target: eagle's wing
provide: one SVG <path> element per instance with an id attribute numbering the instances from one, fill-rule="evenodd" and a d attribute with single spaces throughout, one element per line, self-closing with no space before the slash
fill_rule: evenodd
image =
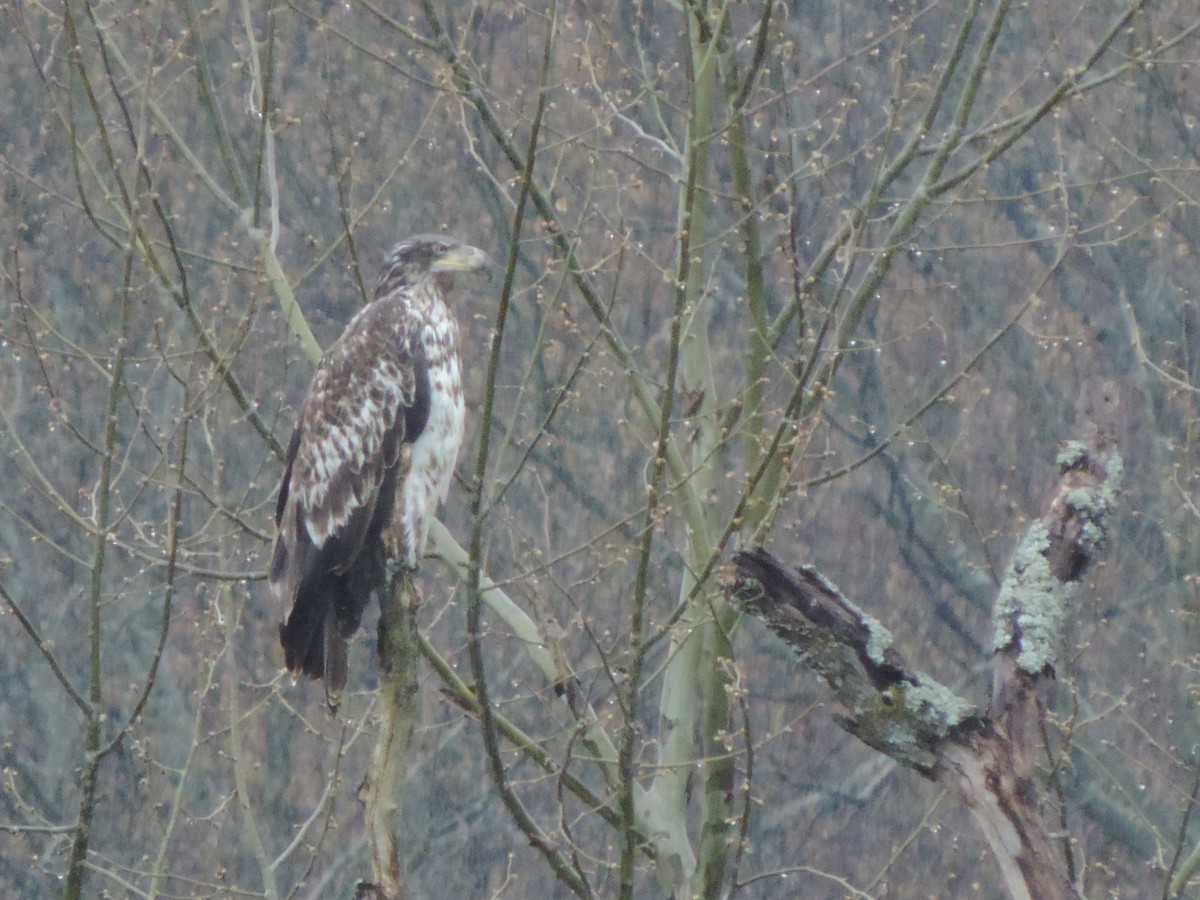
<path id="1" fill-rule="evenodd" d="M 278 532 L 270 572 L 271 588 L 278 607 L 288 614 L 279 629 L 288 669 L 325 679 L 329 704 L 335 704 L 347 677 L 346 640 L 356 630 L 371 592 L 383 584 L 384 564 L 378 538 L 388 524 L 406 470 L 410 447 L 428 417 L 429 377 L 420 346 L 395 304 L 376 302 L 363 309 L 323 358 L 310 386 L 291 442 L 276 509 Z"/>

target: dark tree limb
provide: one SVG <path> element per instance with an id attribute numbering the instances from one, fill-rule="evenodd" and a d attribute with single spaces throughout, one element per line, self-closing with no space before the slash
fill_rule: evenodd
<path id="1" fill-rule="evenodd" d="M 1069 604 L 1081 579 L 1104 548 L 1121 473 L 1121 457 L 1098 438 L 1091 443 L 1071 442 L 1059 453 L 1060 482 L 1046 513 L 1031 525 L 1016 550 L 995 602 L 993 703 L 986 713 L 906 663 L 883 625 L 853 604 L 829 581 L 808 565 L 791 570 L 762 548 L 736 554 L 720 575 L 727 597 L 764 622 L 830 685 L 843 711 L 835 717 L 838 724 L 876 750 L 954 791 L 971 811 L 996 860 L 1012 898 L 1077 898 L 1071 858 L 1045 816 L 1046 796 L 1035 774 L 1041 754 L 1044 708 L 1039 699 L 1039 687 L 1052 678 Z"/>
<path id="2" fill-rule="evenodd" d="M 765 549 L 735 553 L 733 564 L 722 572 L 722 584 L 729 598 L 763 621 L 798 653 L 802 661 L 826 680 L 845 712 L 837 717 L 838 724 L 870 746 L 928 777 L 934 777 L 938 748 L 951 733 L 977 727 L 982 713 L 922 672 L 912 671 L 892 642 L 892 635 L 881 623 L 852 604 L 832 583 L 808 566 L 789 571 Z"/>

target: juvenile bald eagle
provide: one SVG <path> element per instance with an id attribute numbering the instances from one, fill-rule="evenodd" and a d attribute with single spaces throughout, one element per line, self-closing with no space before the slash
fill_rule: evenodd
<path id="1" fill-rule="evenodd" d="M 358 312 L 321 360 L 308 389 L 290 443 L 276 507 L 277 535 L 268 579 L 278 609 L 289 611 L 279 630 L 288 671 L 325 679 L 327 701 L 333 709 L 347 680 L 347 640 L 357 629 L 370 596 L 384 586 L 386 558 L 414 569 L 423 553 L 431 517 L 447 494 L 463 434 L 464 414 L 457 322 L 445 301 L 456 272 L 490 271 L 491 261 L 483 251 L 441 235 L 421 235 L 404 240 L 386 257 L 370 303 Z"/>

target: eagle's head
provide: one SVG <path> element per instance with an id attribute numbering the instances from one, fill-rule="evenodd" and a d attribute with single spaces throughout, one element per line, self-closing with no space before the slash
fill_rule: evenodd
<path id="1" fill-rule="evenodd" d="M 433 278 L 443 291 L 452 287 L 454 272 L 484 272 L 490 279 L 493 268 L 492 260 L 484 251 L 447 236 L 434 234 L 423 234 L 408 238 L 396 246 L 385 259 L 375 291 L 375 297 L 381 297 L 403 287 L 415 285 Z"/>

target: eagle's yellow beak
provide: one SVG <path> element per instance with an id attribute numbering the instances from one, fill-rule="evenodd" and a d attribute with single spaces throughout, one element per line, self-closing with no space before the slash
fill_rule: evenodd
<path id="1" fill-rule="evenodd" d="M 472 272 L 477 271 L 485 273 L 490 282 L 494 268 L 494 263 L 488 254 L 476 247 L 464 244 L 460 244 L 447 250 L 431 267 L 432 272 Z"/>

